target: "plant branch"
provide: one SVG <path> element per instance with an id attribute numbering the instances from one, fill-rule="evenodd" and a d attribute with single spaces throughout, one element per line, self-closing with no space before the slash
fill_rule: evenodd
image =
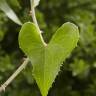
<path id="1" fill-rule="evenodd" d="M 29 61 L 28 57 L 19 68 L 13 73 L 11 77 L 9 77 L 9 78 L 2 86 L 1 84 L 0 91 L 0 92 L 5 91 L 5 89 L 16 77 L 17 76 L 18 76 L 21 71 L 25 68 Z"/>
<path id="2" fill-rule="evenodd" d="M 36 17 L 35 13 L 34 0 L 30 0 L 31 8 L 31 14 L 33 21 L 37 28 L 40 33 L 40 36 L 42 41 L 45 46 L 47 46 L 47 44 L 45 43 L 41 33 L 42 33 L 39 27 Z"/>
<path id="3" fill-rule="evenodd" d="M 34 23 L 40 32 L 41 33 L 38 23 L 36 17 L 34 4 L 34 0 L 30 0 L 31 8 L 31 15 Z"/>

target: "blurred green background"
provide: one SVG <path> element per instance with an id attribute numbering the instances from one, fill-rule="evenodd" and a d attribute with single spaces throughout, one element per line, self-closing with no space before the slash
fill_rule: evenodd
<path id="1" fill-rule="evenodd" d="M 74 50 L 71 55 L 66 61 L 61 68 L 61 70 L 54 83 L 52 88 L 50 90 L 48 96 L 96 96 L 96 0 L 41 0 L 39 5 L 36 9 L 36 16 L 40 27 L 43 32 L 43 36 L 47 44 L 50 40 L 52 36 L 57 29 L 59 27 L 64 23 L 68 21 L 75 23 L 79 28 L 80 30 L 80 39 L 78 45 Z M 14 22 L 7 18 L 7 17 L 1 10 L 0 13 L 0 84 L 4 83 L 13 72 L 19 67 L 22 62 L 24 57 L 25 57 L 24 53 L 19 49 L 18 40 L 18 34 L 20 30 L 21 26 L 16 25 Z M 41 96 L 37 85 L 33 77 L 31 71 L 32 69 L 29 64 L 26 69 L 25 68 L 14 81 L 7 87 L 5 92 L 0 93 L 0 96 Z M 30 4 L 29 0 L 7 0 L 7 2 L 10 6 L 15 12 L 23 23 L 28 21 L 32 21 L 30 14 L 29 16 L 30 10 Z"/>

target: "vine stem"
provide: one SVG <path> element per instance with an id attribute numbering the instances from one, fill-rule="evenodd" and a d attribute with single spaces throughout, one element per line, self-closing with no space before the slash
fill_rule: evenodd
<path id="1" fill-rule="evenodd" d="M 40 34 L 41 39 L 45 47 L 46 46 L 48 45 L 45 43 L 41 33 L 42 33 L 39 27 L 36 17 L 35 11 L 34 0 L 30 0 L 31 8 L 31 14 L 33 21 L 37 28 Z"/>
<path id="2" fill-rule="evenodd" d="M 22 65 L 21 63 L 21 65 L 10 77 L 2 86 L 1 84 L 0 91 L 0 92 L 5 91 L 5 88 L 14 80 L 16 76 L 18 76 L 21 71 L 25 68 L 29 61 L 28 57 L 23 63 Z"/>
<path id="3" fill-rule="evenodd" d="M 8 78 L 10 79 L 6 79 L 8 80 L 3 84 L 1 85 L 0 89 L 0 93 L 3 91 L 5 91 L 5 88 L 17 77 L 20 73 L 27 65 L 29 61 L 29 60 L 30 59 L 26 58 L 19 68 Z M 39 27 L 37 21 L 35 13 L 35 8 L 33 4 L 34 4 L 34 0 L 30 0 L 31 8 L 32 18 L 34 23 L 37 27 L 39 32 L 40 32 L 40 36 L 41 34 L 41 32 Z M 43 39 L 41 35 L 42 41 Z"/>
<path id="4" fill-rule="evenodd" d="M 41 33 L 38 23 L 36 17 L 34 4 L 34 0 L 30 0 L 31 8 L 31 13 L 32 19 L 34 23 L 38 29 L 40 33 Z"/>

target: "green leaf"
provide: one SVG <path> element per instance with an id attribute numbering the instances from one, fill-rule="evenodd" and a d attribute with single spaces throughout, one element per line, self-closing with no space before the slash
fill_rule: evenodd
<path id="1" fill-rule="evenodd" d="M 30 60 L 33 66 L 33 75 L 40 89 L 42 96 L 47 96 L 48 92 L 48 91 L 52 85 L 52 84 L 54 81 L 60 70 L 60 67 L 62 63 L 70 54 L 77 44 L 79 37 L 79 32 L 78 27 L 73 24 L 68 22 L 68 23 L 63 24 L 56 32 L 52 38 L 49 44 L 47 45 L 44 44 L 42 37 L 38 31 L 38 30 L 34 24 L 32 23 L 25 23 L 22 28 L 19 35 L 19 43 L 20 47 L 28 57 Z"/>
<path id="2" fill-rule="evenodd" d="M 13 21 L 17 24 L 22 25 L 21 21 L 19 19 L 14 12 L 7 3 L 6 0 L 0 0 L 0 10 L 1 10 Z"/>

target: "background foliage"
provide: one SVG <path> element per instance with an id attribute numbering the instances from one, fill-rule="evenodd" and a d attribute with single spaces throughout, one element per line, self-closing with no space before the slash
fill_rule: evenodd
<path id="1" fill-rule="evenodd" d="M 79 26 L 80 32 L 80 39 L 78 45 L 75 49 L 72 54 L 66 61 L 63 66 L 62 66 L 58 76 L 55 81 L 52 88 L 51 88 L 48 96 L 95 96 L 96 94 L 96 0 L 45 0 L 41 0 L 39 7 L 37 7 L 36 11 L 37 19 L 41 29 L 43 32 L 43 36 L 46 42 L 50 42 L 49 41 L 54 33 L 58 27 L 62 25 L 65 22 L 69 21 L 74 23 Z M 15 24 L 7 18 L 7 17 L 1 10 L 0 12 L 0 84 L 4 82 L 20 65 L 22 63 L 25 56 L 19 48 L 18 43 L 18 34 L 21 27 Z M 30 64 L 12 83 L 8 88 L 7 88 L 5 93 L 0 94 L 0 96 L 41 96 L 38 88 L 31 73 L 32 68 L 31 70 Z M 28 21 L 32 21 L 30 16 L 29 13 L 30 9 L 29 0 L 7 0 L 8 3 L 12 8 L 18 15 L 20 19 L 23 23 Z"/>

